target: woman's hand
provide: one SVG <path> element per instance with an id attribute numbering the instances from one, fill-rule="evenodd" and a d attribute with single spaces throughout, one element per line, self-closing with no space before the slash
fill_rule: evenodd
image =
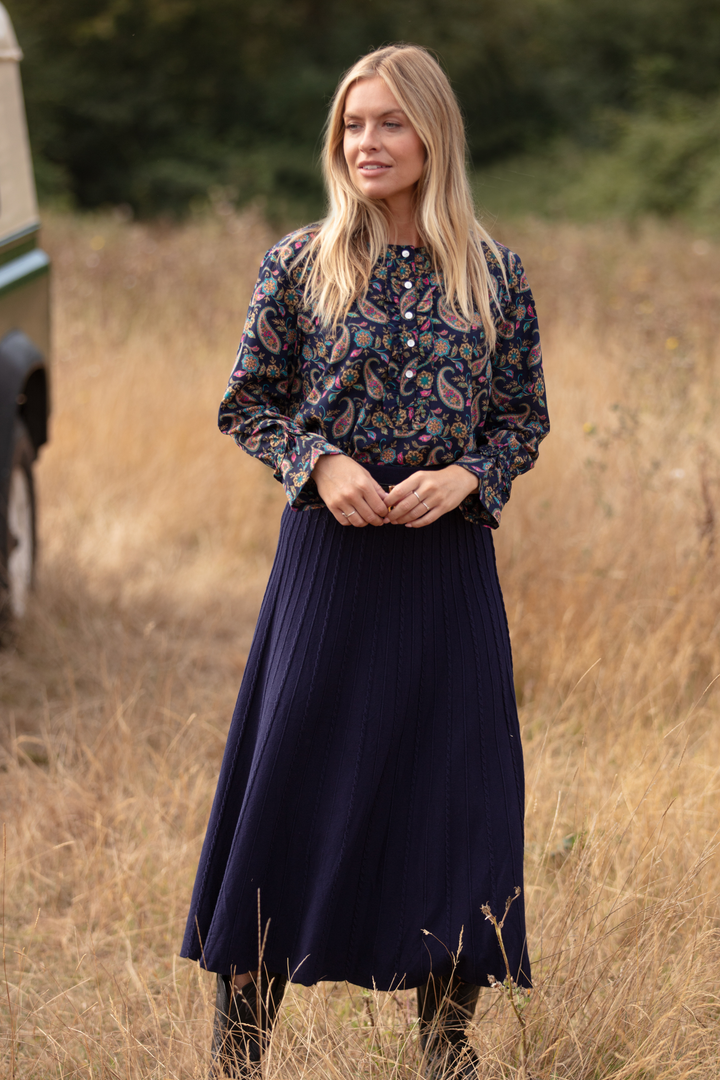
<path id="1" fill-rule="evenodd" d="M 392 493 L 382 493 L 387 507 L 392 506 L 387 519 L 390 523 L 416 528 L 431 524 L 443 515 L 459 506 L 467 496 L 478 490 L 478 477 L 462 466 L 454 464 L 438 471 L 418 471 L 392 489 Z"/>
<path id="2" fill-rule="evenodd" d="M 340 524 L 363 527 L 369 524 L 379 526 L 387 522 L 389 510 L 384 500 L 385 493 L 382 488 L 360 464 L 344 454 L 325 454 L 318 459 L 311 473 L 323 501 Z"/>

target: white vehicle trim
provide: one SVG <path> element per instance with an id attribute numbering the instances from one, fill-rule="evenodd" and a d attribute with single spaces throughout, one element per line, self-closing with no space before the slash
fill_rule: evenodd
<path id="1" fill-rule="evenodd" d="M 15 546 L 8 556 L 8 576 L 10 608 L 14 618 L 21 618 L 25 615 L 28 595 L 32 583 L 34 555 L 32 495 L 27 476 L 21 467 L 17 467 L 12 470 L 8 498 L 8 532 L 13 538 Z"/>
<path id="2" fill-rule="evenodd" d="M 20 61 L 23 57 L 22 51 L 19 47 L 9 16 L 3 4 L 0 2 L 0 61 Z"/>
<path id="3" fill-rule="evenodd" d="M 0 4 L 0 243 L 35 222 L 38 216 L 35 188 L 18 60 L 22 57 L 6 9 Z"/>
<path id="4" fill-rule="evenodd" d="M 36 221 L 8 236 L 2 238 L 0 242 L 0 251 L 17 242 L 38 232 L 40 227 L 40 223 L 37 219 Z"/>
<path id="5" fill-rule="evenodd" d="M 0 295 L 19 284 L 49 270 L 50 260 L 47 254 L 40 249 L 36 249 L 0 267 Z"/>

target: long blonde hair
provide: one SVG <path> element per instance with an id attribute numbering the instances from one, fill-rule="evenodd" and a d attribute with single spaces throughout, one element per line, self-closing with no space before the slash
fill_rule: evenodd
<path id="1" fill-rule="evenodd" d="M 388 242 L 388 221 L 382 205 L 365 197 L 352 182 L 343 151 L 345 102 L 348 91 L 358 80 L 380 77 L 390 89 L 426 148 L 426 166 L 416 189 L 416 223 L 423 245 L 427 247 L 450 308 L 470 323 L 482 322 L 489 347 L 493 349 L 496 337 L 492 308 L 496 301 L 494 280 L 489 271 L 482 243 L 494 254 L 504 275 L 504 265 L 495 243 L 476 219 L 466 169 L 466 143 L 464 126 L 458 102 L 439 64 L 423 47 L 402 44 L 383 47 L 362 57 L 341 79 L 331 104 L 325 134 L 322 161 L 330 211 L 299 258 L 306 258 L 306 296 L 326 325 L 333 326 L 343 320 L 354 300 L 366 293 L 373 266 L 383 258 Z"/>

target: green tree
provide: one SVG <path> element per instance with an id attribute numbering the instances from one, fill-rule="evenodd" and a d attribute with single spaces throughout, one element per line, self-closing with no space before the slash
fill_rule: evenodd
<path id="1" fill-rule="evenodd" d="M 548 139 L 562 134 L 596 147 L 608 142 L 607 112 L 662 116 L 677 97 L 701 104 L 720 92 L 720 5 L 711 0 L 479 0 L 273 0 L 97 0 L 5 0 L 26 56 L 23 72 L 32 142 L 42 191 L 67 192 L 80 207 L 129 202 L 139 214 L 181 210 L 220 184 L 240 203 L 261 194 L 272 203 L 303 202 L 313 214 L 322 206 L 317 153 L 328 102 L 341 72 L 368 49 L 391 41 L 410 40 L 434 49 L 451 77 L 465 111 L 472 162 L 478 166 L 539 148 Z"/>
<path id="2" fill-rule="evenodd" d="M 141 214 L 181 207 L 215 183 L 232 184 L 241 201 L 259 193 L 319 199 L 320 188 L 316 160 L 319 135 L 338 75 L 366 50 L 389 41 L 407 39 L 436 48 L 456 85 L 466 110 L 473 156 L 483 160 L 517 149 L 527 138 L 528 126 L 544 130 L 549 121 L 535 92 L 531 63 L 518 61 L 518 54 L 532 49 L 532 5 L 522 0 L 508 19 L 499 0 L 480 5 L 469 0 L 396 0 L 388 4 L 370 0 L 350 6 L 339 0 L 277 0 L 272 6 L 251 0 L 63 0 L 10 0 L 8 6 L 26 56 L 23 70 L 31 134 L 41 179 L 49 186 L 66 187 L 81 207 L 129 201 Z"/>

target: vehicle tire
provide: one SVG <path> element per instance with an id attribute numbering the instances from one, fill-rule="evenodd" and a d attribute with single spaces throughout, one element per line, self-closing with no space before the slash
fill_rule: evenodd
<path id="1" fill-rule="evenodd" d="M 15 423 L 12 466 L 8 488 L 6 565 L 2 567 L 2 591 L 0 595 L 0 621 L 8 622 L 8 618 L 21 619 L 26 611 L 29 593 L 33 585 L 36 549 L 36 512 L 33 476 L 34 448 L 25 426 L 19 419 Z"/>

